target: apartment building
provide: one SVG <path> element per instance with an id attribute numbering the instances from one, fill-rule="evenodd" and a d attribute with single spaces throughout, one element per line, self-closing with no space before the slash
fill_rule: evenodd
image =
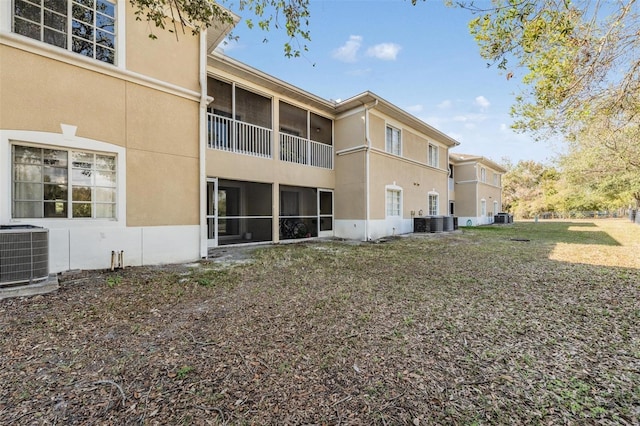
<path id="1" fill-rule="evenodd" d="M 502 175 L 506 172 L 504 168 L 491 160 L 481 156 L 456 153 L 449 153 L 450 166 L 449 183 L 450 192 L 449 207 L 449 213 L 458 217 L 459 226 L 474 226 L 494 223 L 494 216 L 502 211 Z"/>
<path id="2" fill-rule="evenodd" d="M 136 21 L 130 2 L 103 0 L 64 0 L 47 2 L 17 0 L 0 2 L 0 211 L 0 225 L 34 225 L 49 229 L 50 271 L 109 267 L 112 250 L 123 254 L 127 265 L 150 264 L 198 259 L 201 255 L 200 193 L 204 194 L 200 128 L 206 127 L 206 92 L 201 91 L 201 77 L 206 75 L 204 57 L 208 47 L 217 44 L 228 30 L 214 28 L 205 36 L 182 34 L 178 37 L 166 31 L 155 30 L 156 40 L 149 38 L 149 24 Z"/>
<path id="3" fill-rule="evenodd" d="M 63 0 L 43 3 L 27 0 L 0 2 L 0 225 L 33 225 L 48 229 L 50 271 L 108 268 L 112 252 L 123 253 L 127 266 L 188 261 L 206 257 L 210 247 L 321 237 L 339 237 L 366 241 L 411 231 L 414 216 L 447 214 L 450 191 L 448 184 L 449 149 L 458 142 L 370 91 L 339 102 L 325 100 L 213 50 L 230 29 L 213 27 L 202 35 L 180 34 L 154 30 L 156 39 L 149 38 L 149 24 L 137 21 L 130 3 L 105 0 Z"/>
<path id="4" fill-rule="evenodd" d="M 447 198 L 448 149 L 458 143 L 454 140 L 371 92 L 366 92 L 341 102 L 324 100 L 221 54 L 209 54 L 208 95 L 214 99 L 209 106 L 208 150 L 206 160 L 208 186 L 207 221 L 209 246 L 255 241 L 275 241 L 307 237 L 328 236 L 365 240 L 412 231 L 412 217 L 418 214 L 445 214 Z"/>

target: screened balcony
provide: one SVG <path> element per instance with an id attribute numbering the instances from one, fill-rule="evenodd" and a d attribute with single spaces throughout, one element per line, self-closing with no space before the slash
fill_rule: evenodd
<path id="1" fill-rule="evenodd" d="M 333 169 L 332 120 L 280 101 L 279 111 L 280 121 L 280 160 L 288 162 L 329 169 Z"/>
<path id="2" fill-rule="evenodd" d="M 208 133 L 208 148 L 213 149 L 266 158 L 272 158 L 273 154 L 272 141 L 272 103 L 270 99 L 231 84 L 212 78 L 208 78 L 208 94 L 215 99 L 208 107 L 207 117 Z"/>

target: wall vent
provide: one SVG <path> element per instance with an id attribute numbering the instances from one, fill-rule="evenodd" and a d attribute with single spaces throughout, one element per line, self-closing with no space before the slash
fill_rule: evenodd
<path id="1" fill-rule="evenodd" d="M 46 280 L 49 275 L 49 254 L 48 229 L 29 225 L 2 225 L 0 229 L 0 287 L 29 284 Z"/>

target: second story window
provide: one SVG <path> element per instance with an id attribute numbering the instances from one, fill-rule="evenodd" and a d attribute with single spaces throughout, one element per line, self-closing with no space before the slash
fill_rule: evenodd
<path id="1" fill-rule="evenodd" d="M 439 153 L 437 145 L 429 144 L 428 149 L 428 162 L 429 166 L 436 167 L 436 169 L 439 165 Z"/>
<path id="2" fill-rule="evenodd" d="M 386 126 L 386 152 L 396 155 L 401 155 L 401 134 L 399 129 L 394 128 L 390 126 Z"/>
<path id="3" fill-rule="evenodd" d="M 105 0 L 15 0 L 13 11 L 13 32 L 24 36 L 111 64 L 115 64 L 115 3 Z"/>
<path id="4" fill-rule="evenodd" d="M 483 166 L 480 170 L 480 181 L 484 183 L 485 181 L 486 183 L 486 170 Z"/>

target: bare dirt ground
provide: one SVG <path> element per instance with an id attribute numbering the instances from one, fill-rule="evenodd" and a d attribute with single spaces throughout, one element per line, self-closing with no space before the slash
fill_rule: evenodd
<path id="1" fill-rule="evenodd" d="M 82 271 L 60 276 L 60 290 L 48 295 L 0 301 L 0 424 L 196 424 L 383 424 L 640 424 L 640 269 L 635 263 L 639 257 L 640 227 L 623 221 L 523 224 L 471 229 L 448 235 L 419 235 L 376 243 L 314 242 L 257 248 L 219 250 L 213 260 L 194 264 L 128 268 L 118 271 Z"/>

